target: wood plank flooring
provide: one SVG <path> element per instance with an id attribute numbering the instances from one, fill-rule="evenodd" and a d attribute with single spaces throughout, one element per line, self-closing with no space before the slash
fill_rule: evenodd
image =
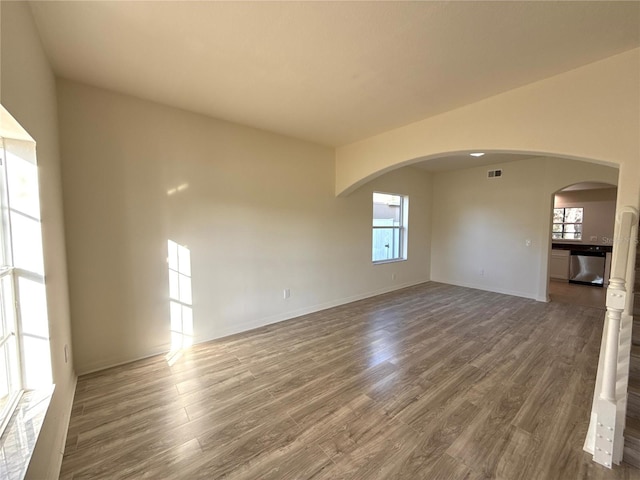
<path id="1" fill-rule="evenodd" d="M 606 288 L 587 285 L 575 284 L 560 280 L 551 279 L 549 283 L 549 294 L 552 301 L 562 302 L 594 307 L 606 310 Z"/>
<path id="2" fill-rule="evenodd" d="M 431 282 L 193 347 L 171 367 L 162 355 L 79 378 L 61 473 L 61 479 L 412 479 L 446 480 L 517 479 L 640 479 L 640 471 L 625 464 L 610 471 L 594 463 L 582 448 L 587 429 L 603 321 L 603 310 L 560 302 L 547 303 Z"/>

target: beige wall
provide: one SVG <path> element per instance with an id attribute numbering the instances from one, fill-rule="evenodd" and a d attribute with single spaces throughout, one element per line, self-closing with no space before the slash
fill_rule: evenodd
<path id="1" fill-rule="evenodd" d="M 76 365 L 77 372 L 86 372 L 169 349 L 169 321 L 166 241 L 171 239 L 191 249 L 196 341 L 208 340 L 429 279 L 430 174 L 412 168 L 397 171 L 359 189 L 347 198 L 335 198 L 333 150 L 320 146 L 213 119 L 67 81 L 58 82 L 67 245 Z M 410 196 L 408 261 L 382 265 L 371 265 L 372 190 L 376 189 L 405 194 Z M 291 298 L 283 300 L 284 288 L 291 290 Z M 182 184 L 187 186 L 171 195 L 167 193 Z"/>
<path id="2" fill-rule="evenodd" d="M 64 344 L 71 344 L 64 237 L 56 104 L 55 79 L 43 52 L 27 3 L 20 2 L 1 2 L 1 80 L 0 101 L 37 142 L 37 159 L 39 168 L 44 254 L 53 377 L 56 388 L 27 476 L 33 479 L 57 479 L 60 466 L 75 384 L 75 377 L 71 362 L 64 363 Z"/>
<path id="3" fill-rule="evenodd" d="M 615 212 L 617 192 L 617 188 L 604 188 L 600 189 L 596 189 L 569 191 L 561 192 L 555 195 L 554 204 L 555 208 L 560 208 L 583 207 L 583 211 L 582 240 L 567 242 L 573 244 L 598 244 L 611 245 L 613 241 L 615 218 Z M 553 243 L 563 243 L 561 240 L 557 240 Z"/>
<path id="4" fill-rule="evenodd" d="M 551 211 L 554 192 L 568 185 L 584 181 L 598 181 L 617 184 L 618 170 L 610 167 L 558 158 L 534 158 L 516 162 L 435 174 L 433 180 L 433 211 L 431 265 L 431 280 L 532 298 L 543 301 L 547 299 L 547 273 L 550 242 Z M 487 169 L 502 168 L 503 176 L 496 179 L 487 179 Z M 526 240 L 532 241 L 527 247 Z"/>
<path id="5" fill-rule="evenodd" d="M 620 178 L 616 205 L 617 211 L 628 206 L 636 209 L 640 207 L 640 75 L 640 49 L 634 49 L 553 77 L 521 87 L 467 106 L 362 140 L 336 149 L 336 195 L 347 195 L 360 184 L 401 166 L 449 154 L 477 151 L 527 153 L 542 156 L 578 159 L 619 167 Z M 500 278 L 494 287 L 530 295 L 532 284 L 525 280 L 509 284 L 509 278 Z M 537 296 L 546 291 L 548 263 L 540 256 L 538 283 Z M 431 272 L 461 282 L 460 272 L 447 274 L 436 265 Z M 618 258 L 619 249 L 614 246 L 612 268 L 624 262 Z M 560 183 L 558 189 L 569 184 L 548 177 L 547 184 Z M 635 254 L 635 235 L 630 239 L 631 257 Z M 633 283 L 633 269 L 629 269 L 627 282 Z M 484 279 L 478 284 L 488 286 L 490 281 Z M 434 223 L 434 233 L 439 227 Z"/>
<path id="6" fill-rule="evenodd" d="M 448 153 L 479 151 L 489 152 L 494 151 L 517 152 L 582 159 L 588 159 L 621 166 L 621 180 L 618 197 L 619 205 L 640 205 L 640 77 L 640 49 L 635 49 L 431 118 L 338 148 L 336 152 L 336 194 L 345 194 L 361 182 L 367 181 L 379 174 L 423 158 L 430 158 Z"/>

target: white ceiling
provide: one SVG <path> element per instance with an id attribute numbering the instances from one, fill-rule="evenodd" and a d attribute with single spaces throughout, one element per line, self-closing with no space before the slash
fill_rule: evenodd
<path id="1" fill-rule="evenodd" d="M 585 2 L 454 2 L 118 2 L 120 1 L 30 2 L 35 20 L 56 75 L 204 114 L 332 146 L 342 145 L 518 87 L 639 46 L 640 42 L 640 2 L 589 1 Z"/>

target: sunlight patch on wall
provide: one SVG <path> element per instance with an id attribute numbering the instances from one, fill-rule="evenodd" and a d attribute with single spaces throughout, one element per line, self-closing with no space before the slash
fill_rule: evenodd
<path id="1" fill-rule="evenodd" d="M 190 253 L 189 249 L 168 239 L 168 255 L 167 259 L 169 274 L 170 321 L 171 349 L 166 359 L 171 365 L 179 358 L 183 350 L 191 346 L 193 342 L 193 322 L 191 276 Z"/>

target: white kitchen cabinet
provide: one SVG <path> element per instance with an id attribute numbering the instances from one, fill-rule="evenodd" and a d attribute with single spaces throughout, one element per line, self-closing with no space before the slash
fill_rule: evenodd
<path id="1" fill-rule="evenodd" d="M 569 279 L 569 270 L 570 254 L 570 250 L 552 249 L 551 255 L 550 266 L 550 271 L 549 276 L 554 279 L 567 280 Z"/>

